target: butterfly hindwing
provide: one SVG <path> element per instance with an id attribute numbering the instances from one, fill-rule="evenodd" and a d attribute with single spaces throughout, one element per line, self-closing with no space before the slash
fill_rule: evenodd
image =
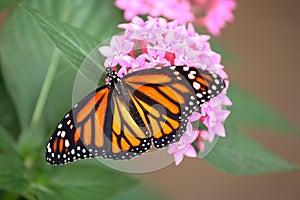
<path id="1" fill-rule="evenodd" d="M 126 100 L 128 98 L 121 98 L 125 95 L 119 95 L 115 90 L 113 93 L 113 99 L 111 100 L 113 111 L 113 117 L 111 127 L 111 139 L 110 150 L 104 156 L 105 158 L 118 159 L 129 159 L 138 155 L 150 149 L 151 145 L 151 139 L 143 130 L 132 117 L 131 113 Z"/>
<path id="2" fill-rule="evenodd" d="M 108 124 L 112 115 L 108 111 L 107 106 L 110 93 L 108 88 L 104 86 L 91 93 L 84 98 L 77 104 L 73 108 L 72 110 L 68 112 L 58 125 L 52 135 L 47 145 L 46 152 L 46 158 L 48 163 L 53 164 L 61 164 L 74 161 L 78 159 L 82 159 L 90 157 L 94 157 L 103 154 L 106 150 L 105 143 L 110 143 L 104 133 L 106 128 L 105 125 Z"/>

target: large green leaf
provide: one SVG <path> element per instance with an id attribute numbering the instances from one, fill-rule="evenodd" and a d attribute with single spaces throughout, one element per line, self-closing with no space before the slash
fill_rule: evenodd
<path id="1" fill-rule="evenodd" d="M 132 188 L 121 194 L 114 196 L 108 200 L 136 200 L 140 199 L 147 200 L 157 200 L 162 199 L 166 200 L 167 199 L 166 197 L 161 195 L 161 194 L 156 193 L 151 190 L 149 192 L 149 186 L 145 187 L 146 186 L 137 185 L 137 186 Z"/>
<path id="2" fill-rule="evenodd" d="M 231 99 L 233 103 L 233 106 L 228 108 L 232 111 L 229 119 L 233 124 L 239 125 L 250 126 L 256 128 L 266 128 L 275 130 L 279 130 L 285 132 L 296 133 L 296 128 L 284 118 L 284 116 L 277 112 L 265 103 L 260 100 L 252 95 L 245 92 L 241 89 L 232 85 L 231 85 L 228 92 L 228 95 Z"/>
<path id="3" fill-rule="evenodd" d="M 17 156 L 18 154 L 18 152 L 16 150 L 15 143 L 13 139 L 9 133 L 5 131 L 1 126 L 0 129 L 0 153 L 3 152 L 6 154 L 9 154 L 13 156 Z"/>
<path id="4" fill-rule="evenodd" d="M 262 146 L 244 134 L 237 128 L 234 125 L 227 123 L 226 128 L 227 138 L 220 138 L 219 141 L 213 150 L 205 159 L 211 164 L 225 172 L 238 175 L 250 175 L 266 173 L 281 171 L 286 171 L 293 170 L 297 168 L 295 165 L 289 163 L 283 159 L 268 151 Z"/>
<path id="5" fill-rule="evenodd" d="M 32 7 L 37 10 L 31 10 L 32 15 L 22 7 L 18 6 L 13 9 L 4 26 L 1 39 L 1 53 L 2 71 L 8 91 L 16 107 L 19 119 L 22 126 L 22 135 L 19 140 L 19 148 L 24 159 L 26 168 L 30 178 L 30 189 L 24 192 L 25 197 L 36 197 L 40 199 L 80 199 L 84 198 L 99 199 L 105 199 L 132 186 L 137 181 L 108 169 L 104 170 L 99 165 L 93 166 L 86 164 L 87 160 L 79 164 L 62 166 L 55 169 L 49 166 L 45 167 L 44 151 L 46 142 L 45 130 L 52 130 L 62 116 L 71 106 L 71 98 L 74 79 L 77 72 L 74 68 L 74 58 L 78 60 L 77 56 L 83 46 L 91 48 L 91 44 L 82 43 L 78 45 L 76 42 L 85 42 L 88 34 L 94 35 L 98 42 L 113 34 L 117 33 L 117 24 L 122 21 L 121 14 L 113 5 L 113 1 L 83 0 L 68 0 L 62 1 L 58 0 L 46 1 L 33 0 L 29 1 L 21 1 L 27 7 Z M 41 27 L 47 30 L 50 35 L 55 34 L 55 27 L 63 22 L 54 19 L 59 19 L 65 22 L 60 31 L 68 43 L 61 43 L 53 40 L 60 37 L 49 37 Z M 74 45 L 81 48 L 77 48 L 67 56 L 65 50 Z M 27 127 L 32 125 L 32 116 L 36 116 L 38 128 L 34 127 Z M 79 28 L 89 33 L 84 33 L 71 26 Z M 50 20 L 41 12 L 52 16 Z M 61 55 L 54 47 L 60 47 Z M 63 57 L 67 57 L 71 62 L 67 62 Z M 48 27 L 49 23 L 55 26 Z M 84 53 L 88 52 L 87 48 Z M 37 115 L 33 113 L 41 113 Z"/>
<path id="6" fill-rule="evenodd" d="M 2 74 L 8 90 L 16 107 L 21 126 L 24 127 L 29 124 L 32 113 L 44 78 L 50 61 L 53 49 L 50 42 L 44 39 L 44 37 L 37 29 L 35 25 L 31 22 L 26 14 L 22 9 L 16 8 L 8 17 L 2 32 L 1 44 L 1 50 Z"/>
<path id="7" fill-rule="evenodd" d="M 136 185 L 137 181 L 125 175 L 115 171 L 113 171 L 104 167 L 99 163 L 95 160 L 85 160 L 65 166 L 61 166 L 54 171 L 50 182 L 46 185 L 49 190 L 40 194 L 41 196 L 44 195 L 50 197 L 52 196 L 53 199 L 75 199 L 73 200 L 88 199 L 94 200 L 101 199 L 106 199 L 108 198 L 126 191 L 130 188 Z"/>
<path id="8" fill-rule="evenodd" d="M 24 170 L 23 166 L 21 162 L 18 158 L 12 156 L 0 155 L 0 189 L 3 189 L 12 192 L 20 192 L 26 189 L 28 182 L 24 177 L 23 174 Z"/>
<path id="9" fill-rule="evenodd" d="M 12 0 L 0 0 L 0 12 L 6 9 L 10 6 L 11 6 L 14 1 Z"/>
<path id="10" fill-rule="evenodd" d="M 0 114 L 1 112 L 0 119 L 0 125 L 11 133 L 11 135 L 16 136 L 20 130 L 19 124 L 16 112 L 16 110 L 12 101 L 7 92 L 6 88 L 5 88 L 1 72 L 0 73 Z"/>
<path id="11" fill-rule="evenodd" d="M 3 29 L 1 41 L 1 53 L 2 71 L 6 85 L 16 107 L 20 122 L 23 128 L 27 126 L 30 122 L 33 114 L 46 78 L 49 66 L 53 61 L 54 46 L 47 36 L 34 21 L 34 20 L 23 7 L 16 6 L 11 12 L 7 20 Z M 31 6 L 43 12 L 62 20 L 91 34 L 98 40 L 103 40 L 109 36 L 118 32 L 117 25 L 122 19 L 122 14 L 113 5 L 113 1 L 81 0 L 68 0 L 62 1 L 58 0 L 46 1 L 33 0 L 31 1 L 21 1 L 27 6 Z M 46 107 L 41 117 L 41 124 L 46 122 L 46 126 L 49 130 L 56 124 L 59 119 L 71 106 L 71 97 L 74 79 L 76 72 L 67 61 L 62 60 L 55 63 L 59 65 L 52 82 L 50 83 L 49 92 L 43 97 L 47 100 L 42 108 Z M 70 48 L 70 44 L 76 44 L 71 39 L 77 38 L 77 42 L 85 41 L 87 38 L 81 38 L 74 35 L 69 31 L 68 43 L 63 44 Z M 70 56 L 75 56 L 79 53 L 70 54 Z M 49 21 L 43 21 L 45 26 Z M 47 31 L 54 31 L 48 27 Z M 87 44 L 82 44 L 78 46 L 84 46 Z M 68 28 L 64 29 L 68 32 Z M 63 94 L 63 102 L 62 98 L 61 94 Z M 64 30 L 61 31 L 65 34 Z"/>
<path id="12" fill-rule="evenodd" d="M 32 16 L 37 23 L 40 27 L 50 38 L 58 48 L 62 51 L 64 56 L 77 68 L 78 68 L 90 52 L 94 48 L 99 44 L 99 40 L 96 39 L 90 35 L 57 19 L 50 16 L 42 13 L 34 9 L 28 7 L 24 7 Z"/>

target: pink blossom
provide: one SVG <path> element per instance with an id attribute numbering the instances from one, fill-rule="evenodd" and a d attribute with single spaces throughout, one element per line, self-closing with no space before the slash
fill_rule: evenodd
<path id="1" fill-rule="evenodd" d="M 156 18 L 150 17 L 145 21 L 138 17 L 134 17 L 130 23 L 118 25 L 126 31 L 123 34 L 113 37 L 109 46 L 100 47 L 99 50 L 102 55 L 106 57 L 105 64 L 106 67 L 114 67 L 119 65 L 120 69 L 118 73 L 120 77 L 131 72 L 155 67 L 158 65 L 166 67 L 173 65 L 181 65 L 190 66 L 211 71 L 219 75 L 224 79 L 228 77 L 221 62 L 221 55 L 212 50 L 209 43 L 209 36 L 198 34 L 195 30 L 193 24 L 188 24 L 188 27 L 180 24 L 176 21 L 168 22 L 162 18 Z M 226 86 L 222 93 L 200 106 L 199 112 L 194 112 L 188 119 L 187 129 L 178 142 L 170 145 L 169 152 L 173 154 L 177 166 L 183 160 L 183 156 L 194 157 L 198 156 L 196 151 L 205 150 L 204 141 L 212 142 L 215 135 L 225 137 L 226 133 L 223 124 L 229 113 L 223 106 L 231 106 L 231 100 L 225 95 L 230 81 L 224 80 Z M 191 122 L 204 124 L 208 130 L 199 130 L 192 126 Z M 197 139 L 197 150 L 191 145 Z"/>
<path id="2" fill-rule="evenodd" d="M 134 45 L 134 43 L 130 41 L 126 40 L 125 40 L 120 36 L 115 36 L 111 38 L 110 46 L 103 46 L 99 48 L 99 50 L 103 56 L 107 57 L 107 58 L 104 64 L 106 67 L 111 66 L 115 66 L 120 63 L 125 62 L 126 59 L 130 59 L 128 55 L 127 55 L 132 49 Z"/>
<path id="3" fill-rule="evenodd" d="M 138 14 L 147 14 L 149 11 L 149 7 L 145 5 L 147 5 L 147 0 L 117 0 L 115 3 L 118 8 L 126 10 L 125 11 L 124 16 L 127 20 L 131 19 Z"/>
<path id="4" fill-rule="evenodd" d="M 201 151 L 199 152 L 203 152 L 205 149 L 205 145 L 204 140 L 208 140 L 208 135 L 209 135 L 208 131 L 204 130 L 200 130 L 199 133 L 197 141 L 197 148 Z"/>
<path id="5" fill-rule="evenodd" d="M 232 0 L 213 0 L 215 1 L 211 1 L 211 2 L 208 6 L 207 14 L 201 19 L 208 30 L 208 31 L 214 35 L 219 35 L 220 33 L 220 29 L 224 28 L 226 22 L 230 22 L 233 21 L 233 16 L 232 12 L 236 7 L 236 3 Z"/>
<path id="6" fill-rule="evenodd" d="M 191 122 L 198 121 L 200 119 L 201 115 L 199 112 L 193 112 L 191 116 L 189 116 L 188 120 Z"/>
<path id="7" fill-rule="evenodd" d="M 174 143 L 170 145 L 168 152 L 170 154 L 174 154 L 174 158 L 176 166 L 177 165 L 179 165 L 181 161 L 182 161 L 184 156 L 191 157 L 197 157 L 197 154 L 194 148 L 191 144 L 193 142 L 197 139 L 199 130 L 193 130 L 192 124 L 190 123 L 188 123 L 186 132 L 185 133 L 180 139 L 179 142 Z"/>
<path id="8" fill-rule="evenodd" d="M 236 8 L 236 4 L 235 0 L 163 0 L 116 0 L 115 4 L 119 8 L 124 10 L 124 15 L 125 19 L 129 20 L 133 18 L 138 15 L 143 15 L 148 14 L 154 17 L 163 16 L 169 19 L 175 20 L 177 21 L 173 23 L 177 23 L 182 24 L 189 22 L 193 22 L 198 25 L 206 27 L 211 34 L 216 35 L 220 35 L 220 29 L 225 27 L 226 22 L 230 22 L 234 19 L 232 12 Z"/>
<path id="9" fill-rule="evenodd" d="M 149 54 L 145 54 L 145 58 L 151 63 L 159 64 L 165 66 L 170 66 L 170 62 L 166 59 L 165 58 L 165 51 L 161 51 L 161 50 L 150 47 L 148 49 L 147 47 L 148 53 Z"/>
<path id="10" fill-rule="evenodd" d="M 228 105 L 228 106 L 232 105 L 230 99 L 226 96 L 225 92 L 224 92 L 209 101 L 209 103 L 206 103 L 201 106 L 201 114 L 206 117 L 205 118 L 203 122 L 207 127 L 208 129 L 207 137 L 206 139 L 210 142 L 214 141 L 213 140 L 215 135 L 222 136 L 220 137 L 224 137 L 226 136 L 225 131 L 223 124 L 226 119 L 229 115 L 230 111 L 222 109 L 223 105 Z"/>

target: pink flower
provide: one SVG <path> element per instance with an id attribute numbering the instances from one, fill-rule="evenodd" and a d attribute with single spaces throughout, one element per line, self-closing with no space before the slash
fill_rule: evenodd
<path id="1" fill-rule="evenodd" d="M 183 24 L 189 22 L 194 22 L 201 26 L 205 26 L 211 34 L 216 35 L 220 35 L 220 29 L 224 28 L 226 22 L 232 22 L 234 17 L 232 13 L 236 6 L 235 0 L 163 0 L 116 0 L 115 4 L 120 9 L 124 10 L 124 15 L 125 19 L 129 20 L 133 18 L 138 15 L 143 15 L 148 14 L 154 17 L 163 16 L 169 19 L 176 20 L 176 23 Z"/>
<path id="2" fill-rule="evenodd" d="M 188 123 L 186 132 L 185 133 L 180 139 L 179 142 L 174 143 L 170 145 L 168 152 L 170 154 L 174 154 L 174 158 L 176 166 L 177 165 L 179 165 L 182 160 L 183 160 L 184 156 L 191 157 L 197 157 L 197 154 L 194 148 L 191 144 L 192 143 L 197 139 L 199 130 L 193 130 L 192 124 L 190 123 Z"/>
<path id="3" fill-rule="evenodd" d="M 115 3 L 118 8 L 126 10 L 125 11 L 124 16 L 127 20 L 131 19 L 138 14 L 146 14 L 149 12 L 149 8 L 147 5 L 147 0 L 117 0 Z"/>
<path id="4" fill-rule="evenodd" d="M 149 47 L 148 49 L 147 47 L 148 53 L 149 54 L 145 54 L 145 58 L 151 63 L 158 64 L 165 66 L 170 66 L 170 62 L 166 59 L 165 58 L 165 53 L 167 52 L 163 51 L 159 50 L 160 49 L 155 49 L 151 47 Z"/>
<path id="5" fill-rule="evenodd" d="M 202 131 L 199 131 L 199 135 L 197 141 L 197 148 L 201 151 L 199 152 L 203 152 L 205 149 L 205 145 L 204 140 L 208 140 L 208 133 L 209 135 L 208 131 L 204 130 L 200 130 Z"/>
<path id="6" fill-rule="evenodd" d="M 236 8 L 236 4 L 234 0 L 205 0 L 207 1 L 199 0 L 201 1 L 194 0 L 197 4 L 198 2 L 200 7 L 201 5 L 206 8 L 206 15 L 197 19 L 198 23 L 203 24 L 208 30 L 208 31 L 214 35 L 219 35 L 220 33 L 220 29 L 224 28 L 226 22 L 230 22 L 233 21 L 233 16 L 232 11 Z"/>
<path id="7" fill-rule="evenodd" d="M 162 18 L 156 18 L 150 17 L 145 21 L 138 17 L 134 17 L 130 23 L 124 24 L 120 24 L 119 27 L 125 30 L 123 34 L 113 37 L 109 46 L 99 47 L 100 53 L 106 57 L 105 64 L 106 67 L 114 67 L 119 65 L 120 69 L 118 73 L 120 77 L 131 72 L 155 67 L 158 65 L 166 67 L 173 65 L 181 65 L 190 66 L 211 71 L 219 75 L 224 79 L 228 77 L 221 62 L 221 55 L 214 52 L 211 48 L 209 42 L 209 36 L 205 35 L 201 35 L 196 32 L 192 24 L 189 24 L 188 27 L 181 25 L 176 21 L 168 22 Z M 186 131 L 177 143 L 171 144 L 168 152 L 174 155 L 176 166 L 182 161 L 184 156 L 193 157 L 197 156 L 196 149 L 191 145 L 197 138 L 197 150 L 203 151 L 205 148 L 204 141 L 212 142 L 215 135 L 225 137 L 226 134 L 223 125 L 224 121 L 229 116 L 229 111 L 224 109 L 224 106 L 231 106 L 231 100 L 225 95 L 230 81 L 225 80 L 226 87 L 221 94 L 202 105 L 199 112 L 195 112 L 187 119 L 189 120 Z M 197 122 L 205 125 L 208 130 L 198 130 L 193 128 L 191 123 L 196 124 Z"/>
<path id="8" fill-rule="evenodd" d="M 229 106 L 232 105 L 230 99 L 226 96 L 225 92 L 224 92 L 209 101 L 209 103 L 206 103 L 201 106 L 201 114 L 206 117 L 205 118 L 203 122 L 206 126 L 207 126 L 208 130 L 206 138 L 209 142 L 213 142 L 215 134 L 222 137 L 226 137 L 225 130 L 223 124 L 223 123 L 229 115 L 231 111 L 225 110 L 222 107 L 225 105 Z"/>
<path id="9" fill-rule="evenodd" d="M 131 51 L 134 45 L 134 43 L 130 41 L 126 40 L 125 40 L 120 36 L 115 36 L 111 38 L 110 46 L 103 46 L 99 48 L 99 50 L 103 56 L 107 57 L 107 58 L 104 64 L 106 67 L 111 66 L 116 66 L 117 64 L 121 64 L 121 65 L 126 63 L 126 59 L 130 59 L 130 58 L 127 54 Z"/>

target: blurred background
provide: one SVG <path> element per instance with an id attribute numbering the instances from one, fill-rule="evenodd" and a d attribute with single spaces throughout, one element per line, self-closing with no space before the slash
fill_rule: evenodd
<path id="1" fill-rule="evenodd" d="M 266 102 L 299 127 L 300 123 L 299 107 L 300 97 L 299 82 L 300 64 L 299 60 L 300 50 L 300 14 L 299 10 L 300 2 L 295 0 L 280 1 L 276 0 L 255 0 L 247 1 L 237 0 L 238 7 L 234 13 L 236 21 L 227 24 L 217 41 L 230 50 L 233 59 L 222 60 L 232 81 Z M 136 176 L 146 182 L 150 182 L 153 187 L 174 199 L 207 199 L 211 200 L 224 199 L 241 199 L 245 200 L 260 199 L 266 199 L 279 200 L 283 199 L 296 200 L 300 199 L 300 171 L 253 176 L 240 177 L 226 174 L 207 164 L 196 159 L 185 159 L 178 167 L 172 166 L 152 173 Z M 298 137 L 264 130 L 248 129 L 244 131 L 253 138 L 260 142 L 272 151 L 295 163 L 300 163 L 300 141 Z"/>
<path id="2" fill-rule="evenodd" d="M 300 119 L 298 104 L 300 100 L 298 75 L 300 71 L 299 67 L 300 39 L 300 14 L 299 10 L 300 2 L 295 0 L 280 1 L 268 0 L 261 1 L 257 0 L 245 1 L 237 0 L 238 7 L 234 13 L 235 17 L 234 23 L 227 24 L 220 37 L 216 39 L 219 44 L 229 50 L 230 54 L 223 61 L 231 78 L 231 81 L 245 89 L 277 110 L 289 120 L 299 127 Z M 223 173 L 205 162 L 194 159 L 185 158 L 183 162 L 178 166 L 173 165 L 158 171 L 134 176 L 140 180 L 145 187 L 150 187 L 173 200 L 186 199 L 241 199 L 245 200 L 260 199 L 269 199 L 276 200 L 283 199 L 296 200 L 300 199 L 300 171 L 268 174 L 264 175 L 240 177 Z M 300 163 L 300 141 L 299 136 L 272 131 L 249 129 L 245 129 L 246 133 L 272 151 L 293 163 Z M 1 13 L 1 25 L 5 15 Z"/>

